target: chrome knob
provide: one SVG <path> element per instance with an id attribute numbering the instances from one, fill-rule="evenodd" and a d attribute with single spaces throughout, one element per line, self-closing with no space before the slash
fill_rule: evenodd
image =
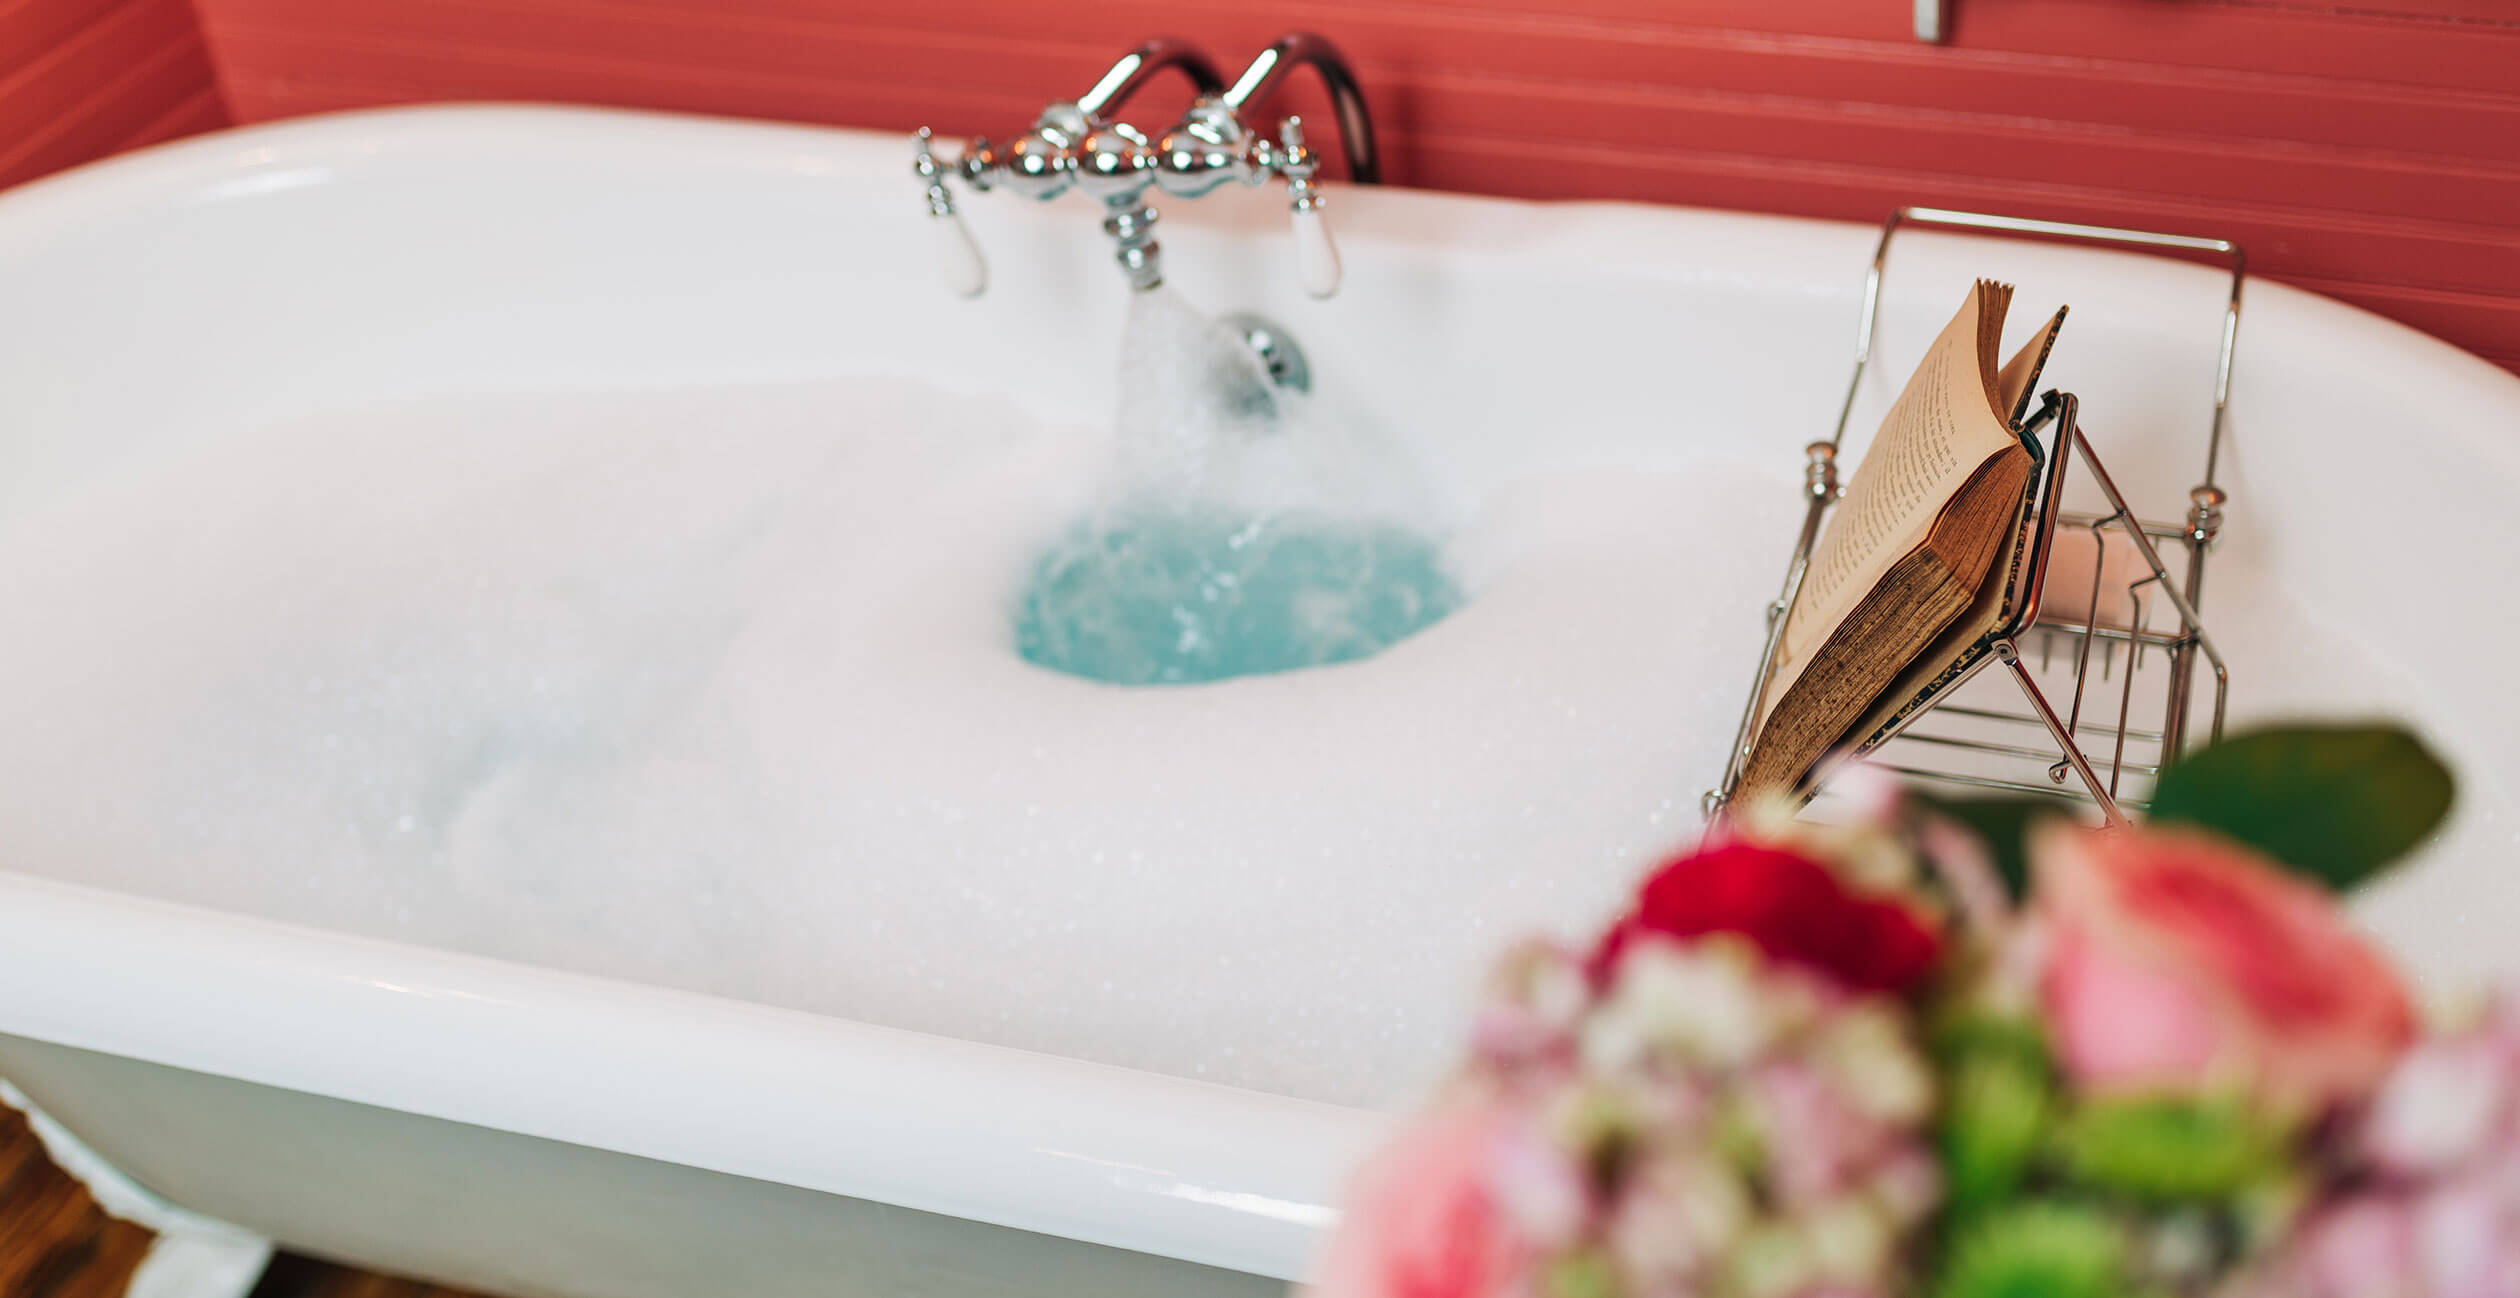
<path id="1" fill-rule="evenodd" d="M 1068 144 L 1040 130 L 1021 135 L 1005 147 L 999 163 L 1000 183 L 1014 192 L 1032 198 L 1047 200 L 1065 191 L 1075 180 L 1076 153 Z"/>
<path id="2" fill-rule="evenodd" d="M 1135 197 L 1154 177 L 1158 163 L 1156 153 L 1142 132 L 1125 123 L 1116 123 L 1086 134 L 1075 153 L 1076 183 L 1090 196 L 1107 202 Z"/>
<path id="3" fill-rule="evenodd" d="M 976 137 L 968 143 L 955 168 L 963 182 L 975 191 L 985 192 L 993 186 L 1003 155 L 1000 145 L 986 137 Z"/>
<path id="4" fill-rule="evenodd" d="M 1184 197 L 1196 197 L 1229 180 L 1254 180 L 1257 174 L 1248 135 L 1232 112 L 1213 100 L 1203 100 L 1193 106 L 1178 125 L 1163 135 L 1154 149 L 1158 164 L 1156 183 L 1168 193 Z"/>

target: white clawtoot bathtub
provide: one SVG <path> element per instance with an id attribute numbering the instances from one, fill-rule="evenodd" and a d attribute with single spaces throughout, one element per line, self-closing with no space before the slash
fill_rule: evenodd
<path id="1" fill-rule="evenodd" d="M 1467 606 L 1378 657 L 1334 668 L 1175 690 L 1099 688 L 1023 665 L 1004 629 L 1022 557 L 1091 494 L 1098 431 L 1110 427 L 1128 300 L 1084 202 L 966 204 L 995 282 L 974 302 L 939 283 L 906 140 L 888 135 L 574 110 L 460 107 L 341 116 L 226 133 L 83 169 L 0 198 L 0 1075 L 120 1172 L 165 1201 L 314 1254 L 519 1295 L 1262 1293 L 1300 1276 L 1378 1119 L 1441 1074 L 1486 955 L 1517 934 L 1595 923 L 1649 858 L 1685 838 L 1725 748 L 1796 512 L 1801 450 L 1837 413 L 1872 229 L 1696 210 L 1332 190 L 1348 281 L 1325 303 L 1295 290 L 1277 193 L 1237 192 L 1167 206 L 1169 286 L 1207 311 L 1264 311 L 1309 352 L 1316 412 L 1439 500 Z M 2520 380 L 2434 340 L 2311 294 L 2250 286 L 2222 476 L 2233 500 L 2204 610 L 2232 666 L 2234 721 L 2300 712 L 2411 717 L 2463 775 L 2454 822 L 2362 911 L 2430 979 L 2507 970 L 2520 911 L 2511 796 L 2520 767 L 2507 568 L 2520 553 Z M 1879 407 L 1973 273 L 2011 279 L 2029 305 L 2074 304 L 2054 369 L 2139 509 L 2177 518 L 2200 463 L 2222 282 L 2213 270 L 2114 253 L 1902 234 L 1864 410 Z"/>

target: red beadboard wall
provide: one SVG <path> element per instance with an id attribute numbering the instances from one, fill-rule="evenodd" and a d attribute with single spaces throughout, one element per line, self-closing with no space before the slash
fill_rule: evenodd
<path id="1" fill-rule="evenodd" d="M 1216 14 L 1177 0 L 889 0 L 196 0 L 226 104 L 240 123 L 362 105 L 477 98 L 567 100 L 956 133 L 1013 131 L 1048 99 L 1072 97 L 1137 38 L 1167 32 L 1202 40 L 1230 70 L 1283 28 L 1309 26 L 1337 39 L 1360 67 L 1398 183 L 1514 196 L 1619 197 L 1873 220 L 1905 201 L 2226 235 L 2246 244 L 2255 270 L 2393 315 L 2520 371 L 2520 0 L 1953 0 L 1953 43 L 1922 47 L 1908 36 L 1909 0 L 1296 0 Z M 0 23 L 28 26 L 27 14 L 84 9 L 72 0 L 20 0 Z M 1180 102 L 1169 90 L 1128 113 L 1152 126 Z M 98 14 L 163 13 L 174 0 L 132 0 Z"/>
<path id="2" fill-rule="evenodd" d="M 8 0 L 0 3 L 0 186 L 19 183 L 102 155 L 225 125 L 228 119 L 193 9 L 187 0 Z"/>

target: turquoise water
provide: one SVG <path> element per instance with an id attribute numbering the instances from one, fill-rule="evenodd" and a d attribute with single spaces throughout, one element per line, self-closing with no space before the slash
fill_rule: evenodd
<path id="1" fill-rule="evenodd" d="M 1293 514 L 1256 518 L 1212 510 L 1181 511 L 1157 506 L 1120 513 L 1100 524 L 1077 526 L 1039 560 L 1017 610 L 1018 652 L 1032 663 L 1088 679 L 1127 685 L 1189 684 L 1363 659 L 1443 618 L 1463 602 L 1434 544 L 1391 526 Z"/>

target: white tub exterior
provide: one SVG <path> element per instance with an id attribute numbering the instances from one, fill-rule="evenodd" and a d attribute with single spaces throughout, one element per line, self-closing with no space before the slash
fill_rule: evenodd
<path id="1" fill-rule="evenodd" d="M 172 1201 L 314 1252 L 496 1291 L 605 1298 L 696 1293 L 1257 1293 L 1300 1275 L 1377 1115 L 1335 1106 L 259 920 L 0 871 L 0 1071 L 117 1165 Z M 83 170 L 0 199 L 0 512 L 79 488 L 144 459 L 343 402 L 455 393 L 903 373 L 1022 398 L 1046 416 L 1087 422 L 1106 404 L 1120 288 L 1080 208 L 975 211 L 996 282 L 977 306 L 936 285 L 903 140 L 885 135 L 570 110 L 463 107 L 357 115 L 234 132 Z M 1507 475 L 1541 430 L 1614 464 L 1649 451 L 1685 399 L 1703 427 L 1771 447 L 1789 492 L 1801 442 L 1824 432 L 1841 388 L 1870 229 L 1775 218 L 1611 205 L 1528 205 L 1412 193 L 1339 193 L 1333 201 L 1349 277 L 1341 299 L 1316 306 L 1295 291 L 1274 200 L 1219 198 L 1166 215 L 1173 272 L 1217 306 L 1258 306 L 1297 328 L 1321 383 L 1363 407 L 1448 419 L 1461 431 L 1449 470 L 1471 487 Z M 2310 294 L 2252 286 L 2232 418 L 2233 547 L 2402 679 L 2391 703 L 2413 710 L 2477 789 L 2507 790 L 2520 765 L 2520 721 L 2502 664 L 2515 616 L 2501 590 L 2520 547 L 2520 381 L 2438 342 Z M 2213 275 L 2118 256 L 2007 248 L 2058 292 L 2136 303 L 2077 310 L 2083 357 L 2062 381 L 2112 391 L 2113 468 L 2137 499 L 2180 501 L 2193 477 L 2216 290 Z M 2472 813 L 2421 871 L 2372 899 L 2370 920 L 2445 973 L 2514 968 L 2505 938 L 2520 912 L 2510 824 Z M 1898 273 L 1944 275 L 1997 253 L 1928 235 Z M 1745 562 L 1782 563 L 1781 537 L 1752 541 Z M 303 259 L 339 268 L 322 280 L 272 273 Z"/>

